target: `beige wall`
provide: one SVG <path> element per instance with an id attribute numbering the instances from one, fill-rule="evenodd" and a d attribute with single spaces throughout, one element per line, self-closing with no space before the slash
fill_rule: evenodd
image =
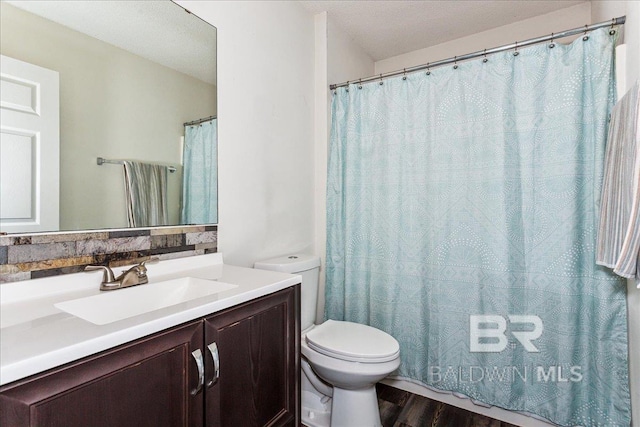
<path id="1" fill-rule="evenodd" d="M 21 10 L 2 2 L 1 7 L 2 18 L 0 48 L 2 54 L 60 72 L 60 107 L 61 175 L 60 190 L 61 230 L 125 227 L 126 223 L 122 167 L 113 165 L 96 166 L 96 157 L 137 159 L 179 166 L 181 155 L 181 137 L 184 133 L 182 122 L 216 114 L 215 86 L 203 82 Z M 169 175 L 170 219 L 173 224 L 178 223 L 181 173 L 181 167 L 177 172 Z"/>
<path id="2" fill-rule="evenodd" d="M 218 248 L 227 263 L 251 267 L 256 260 L 296 251 L 313 252 L 314 237 L 314 17 L 296 1 L 214 1 L 208 2 L 179 0 L 180 4 L 218 28 L 219 169 L 219 233 Z"/>
<path id="3" fill-rule="evenodd" d="M 581 4 L 503 26 L 420 50 L 375 62 L 375 74 L 384 73 L 440 60 L 511 43 L 576 27 L 582 26 L 591 21 L 590 8 L 590 2 Z"/>
<path id="4" fill-rule="evenodd" d="M 338 83 L 363 77 L 373 75 L 375 68 L 375 64 L 371 57 L 344 32 L 334 23 L 330 14 L 328 17 L 328 79 L 330 84 Z"/>

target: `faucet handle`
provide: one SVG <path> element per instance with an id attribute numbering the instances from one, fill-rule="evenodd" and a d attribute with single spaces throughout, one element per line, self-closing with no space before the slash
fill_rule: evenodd
<path id="1" fill-rule="evenodd" d="M 146 276 L 147 271 L 146 264 L 156 263 L 159 262 L 159 257 L 152 257 L 148 259 L 141 262 L 133 267 L 131 268 L 136 270 L 139 277 L 143 277 Z"/>
<path id="2" fill-rule="evenodd" d="M 116 282 L 115 276 L 111 268 L 107 266 L 95 265 L 87 265 L 84 270 L 85 271 L 92 271 L 103 270 L 103 279 L 102 283 L 107 284 L 113 283 Z"/>
<path id="3" fill-rule="evenodd" d="M 152 257 L 139 263 L 130 268 L 128 271 L 135 271 L 138 277 L 144 280 L 147 280 L 147 269 L 146 264 L 159 262 L 159 257 Z"/>
<path id="4" fill-rule="evenodd" d="M 139 266 L 144 267 L 145 267 L 146 264 L 152 264 L 156 263 L 160 261 L 159 257 L 152 257 L 139 263 Z"/>

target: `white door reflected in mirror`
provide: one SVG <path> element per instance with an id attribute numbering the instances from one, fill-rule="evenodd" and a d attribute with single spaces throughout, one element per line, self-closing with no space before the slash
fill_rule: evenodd
<path id="1" fill-rule="evenodd" d="M 0 59 L 1 76 L 0 107 L 0 232 L 24 232 L 59 231 L 59 73 L 54 71 L 2 55 Z"/>

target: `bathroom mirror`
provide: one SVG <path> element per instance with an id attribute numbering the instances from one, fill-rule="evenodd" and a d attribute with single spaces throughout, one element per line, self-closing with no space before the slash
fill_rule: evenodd
<path id="1" fill-rule="evenodd" d="M 120 161 L 127 160 L 157 165 L 166 170 L 166 219 L 161 223 L 138 226 L 217 223 L 217 121 L 216 28 L 171 1 L 21 1 L 1 0 L 0 5 L 0 52 L 2 56 L 2 139 L 0 187 L 2 191 L 0 231 L 10 233 L 64 231 L 129 227 L 124 167 Z M 155 198 L 155 190 L 145 185 L 156 178 L 136 176 L 138 204 Z M 47 125 L 40 129 L 32 120 L 57 117 L 58 137 L 46 137 Z M 189 152 L 197 144 L 206 154 Z M 47 98 L 56 89 L 58 101 Z M 46 217 L 54 218 L 59 212 L 59 219 L 47 222 Z M 23 120 L 14 118 L 20 113 L 27 117 Z M 5 73 L 5 65 L 12 69 L 10 74 Z M 182 189 L 185 184 L 199 187 Z M 203 136 L 198 128 L 207 128 Z M 202 164 L 193 166 L 189 159 Z M 100 166 L 98 158 L 106 159 Z"/>

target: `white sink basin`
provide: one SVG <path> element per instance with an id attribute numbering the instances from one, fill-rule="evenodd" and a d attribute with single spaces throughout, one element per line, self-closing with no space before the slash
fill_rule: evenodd
<path id="1" fill-rule="evenodd" d="M 153 311 L 232 289 L 238 287 L 236 285 L 190 277 L 182 278 L 105 292 L 98 295 L 56 303 L 55 307 L 68 313 L 98 325 L 103 325 Z"/>

